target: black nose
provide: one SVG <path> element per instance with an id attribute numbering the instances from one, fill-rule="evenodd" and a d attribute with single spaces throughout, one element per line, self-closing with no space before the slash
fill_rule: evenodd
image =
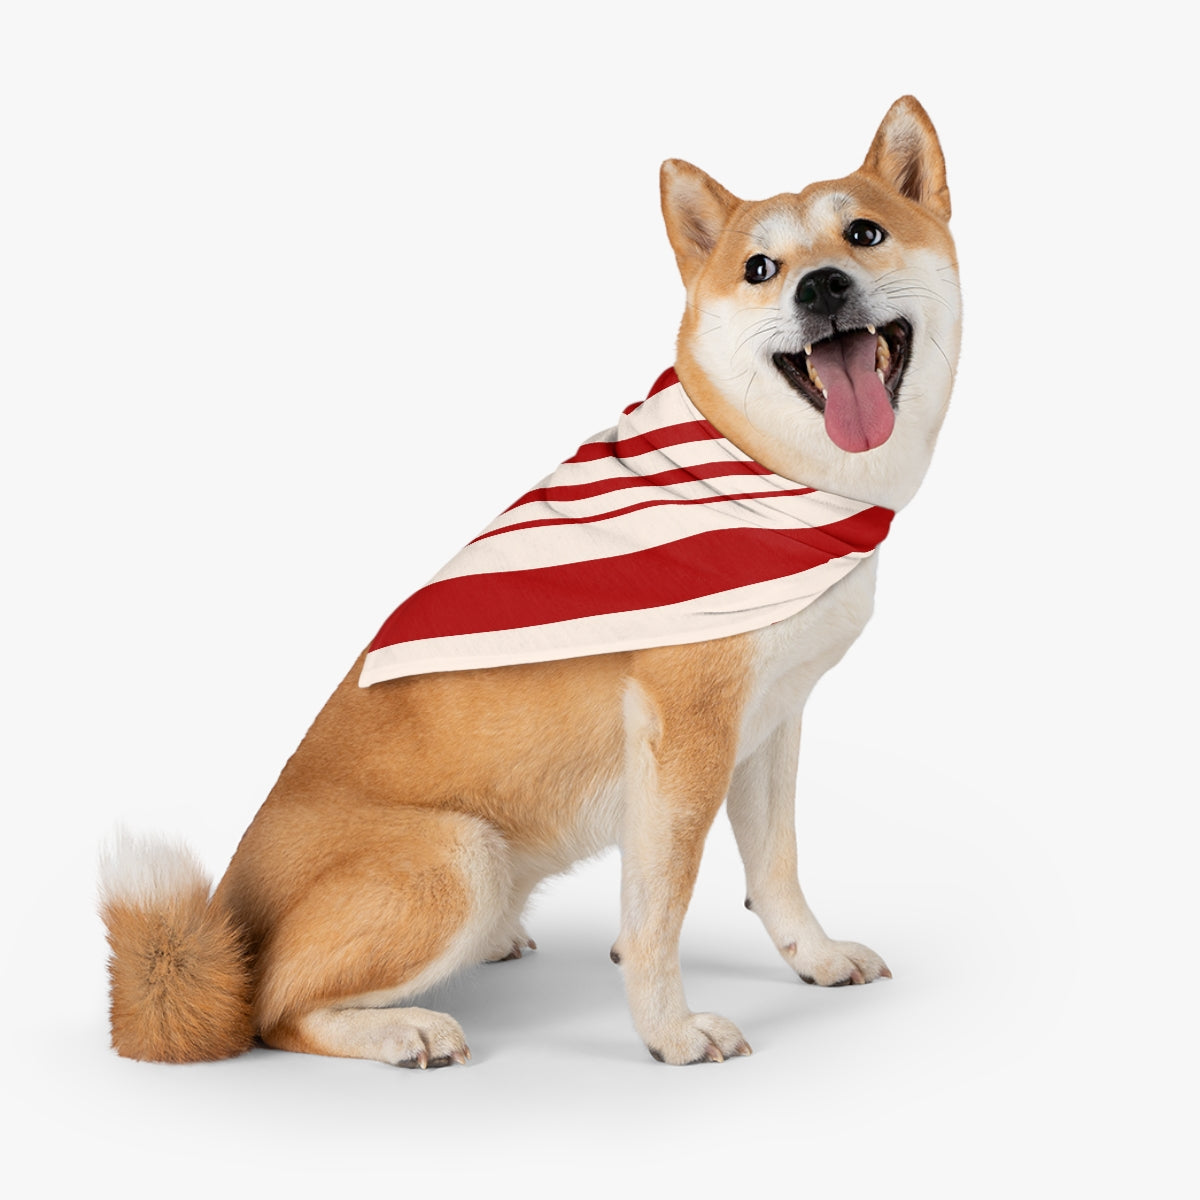
<path id="1" fill-rule="evenodd" d="M 845 301 L 854 284 L 847 274 L 837 268 L 822 268 L 806 274 L 799 282 L 795 296 L 797 304 L 813 313 L 828 315 L 835 314 Z"/>

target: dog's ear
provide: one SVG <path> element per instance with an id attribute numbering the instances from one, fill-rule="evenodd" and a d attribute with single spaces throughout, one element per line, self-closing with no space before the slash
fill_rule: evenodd
<path id="1" fill-rule="evenodd" d="M 740 200 L 700 169 L 680 159 L 669 159 L 662 164 L 660 175 L 661 204 L 667 231 L 685 286 L 689 286 L 710 255 L 732 212 L 741 204 Z"/>
<path id="2" fill-rule="evenodd" d="M 904 196 L 917 202 L 943 220 L 950 219 L 951 207 L 943 154 L 933 125 L 919 102 L 913 96 L 904 96 L 893 104 L 879 128 L 861 169 L 876 176 Z"/>

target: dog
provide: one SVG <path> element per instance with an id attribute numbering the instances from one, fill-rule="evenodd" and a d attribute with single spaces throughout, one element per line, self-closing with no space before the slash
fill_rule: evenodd
<path id="1" fill-rule="evenodd" d="M 874 531 L 802 551 L 835 576 L 803 597 L 780 596 L 778 578 L 691 583 L 690 570 L 671 570 L 668 600 L 653 592 L 615 633 L 529 650 L 495 612 L 508 603 L 501 585 L 479 594 L 474 565 L 441 576 L 399 613 L 425 624 L 416 635 L 384 631 L 333 693 L 245 834 L 216 890 L 185 848 L 155 840 L 119 839 L 102 865 L 102 914 L 109 933 L 112 1045 L 127 1058 L 179 1062 L 229 1058 L 259 1041 L 270 1047 L 423 1068 L 466 1062 L 470 1050 L 456 1020 L 409 1002 L 465 965 L 517 957 L 535 946 L 521 922 L 527 900 L 540 882 L 615 843 L 622 853 L 621 926 L 610 956 L 622 970 L 634 1027 L 656 1060 L 682 1065 L 749 1055 L 750 1045 L 730 1019 L 689 1009 L 682 984 L 677 944 L 707 832 L 725 803 L 746 872 L 747 901 L 786 963 L 808 984 L 865 984 L 891 973 L 872 949 L 826 936 L 797 882 L 794 800 L 801 713 L 815 681 L 844 655 L 871 615 L 879 539 L 922 482 L 948 405 L 959 348 L 960 304 L 944 159 L 933 124 L 913 97 L 892 105 L 855 173 L 760 202 L 743 202 L 689 162 L 669 159 L 661 168 L 662 212 L 687 295 L 674 370 L 621 420 L 631 423 L 585 444 L 567 466 L 586 473 L 641 454 L 720 455 L 710 480 L 685 462 L 683 490 L 619 506 L 662 531 L 676 521 L 709 521 L 721 507 L 773 514 L 800 503 L 830 506 L 818 527 Z M 743 554 L 742 545 L 791 546 L 791 532 L 702 528 L 703 553 L 697 571 L 780 570 L 775 549 Z M 554 515 L 514 521 L 557 489 L 554 482 L 526 496 L 468 550 L 494 556 L 516 522 L 548 538 L 601 536 L 613 508 L 564 532 Z M 569 605 L 543 622 L 551 638 L 594 621 Z M 699 439 L 677 447 L 645 413 L 674 404 L 670 437 Z M 421 654 L 444 643 L 467 648 L 449 665 Z M 726 605 L 692 595 L 728 585 Z M 586 596 L 618 560 L 602 557 Z M 619 577 L 652 588 L 651 571 Z M 504 626 L 498 633 L 472 625 L 477 616 Z M 449 610 L 462 614 L 462 628 L 441 625 Z M 765 587 L 762 614 L 745 607 Z"/>

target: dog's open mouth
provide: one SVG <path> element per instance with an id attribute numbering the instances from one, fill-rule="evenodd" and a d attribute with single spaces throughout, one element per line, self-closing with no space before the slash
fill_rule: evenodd
<path id="1" fill-rule="evenodd" d="M 774 364 L 794 390 L 824 416 L 826 431 L 833 442 L 846 452 L 863 452 L 885 444 L 894 429 L 896 398 L 908 357 L 911 328 L 904 320 L 897 320 L 877 329 L 873 326 L 837 334 L 805 347 L 803 352 L 774 354 Z"/>

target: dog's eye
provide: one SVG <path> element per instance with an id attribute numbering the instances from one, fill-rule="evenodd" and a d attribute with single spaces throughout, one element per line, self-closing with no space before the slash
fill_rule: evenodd
<path id="1" fill-rule="evenodd" d="M 744 277 L 746 281 L 755 284 L 764 282 L 774 276 L 778 270 L 778 264 L 767 256 L 760 254 L 755 254 L 746 261 Z"/>
<path id="2" fill-rule="evenodd" d="M 845 240 L 855 245 L 862 246 L 879 246 L 888 236 L 885 230 L 873 222 L 865 219 L 856 219 L 849 224 L 844 233 Z"/>

